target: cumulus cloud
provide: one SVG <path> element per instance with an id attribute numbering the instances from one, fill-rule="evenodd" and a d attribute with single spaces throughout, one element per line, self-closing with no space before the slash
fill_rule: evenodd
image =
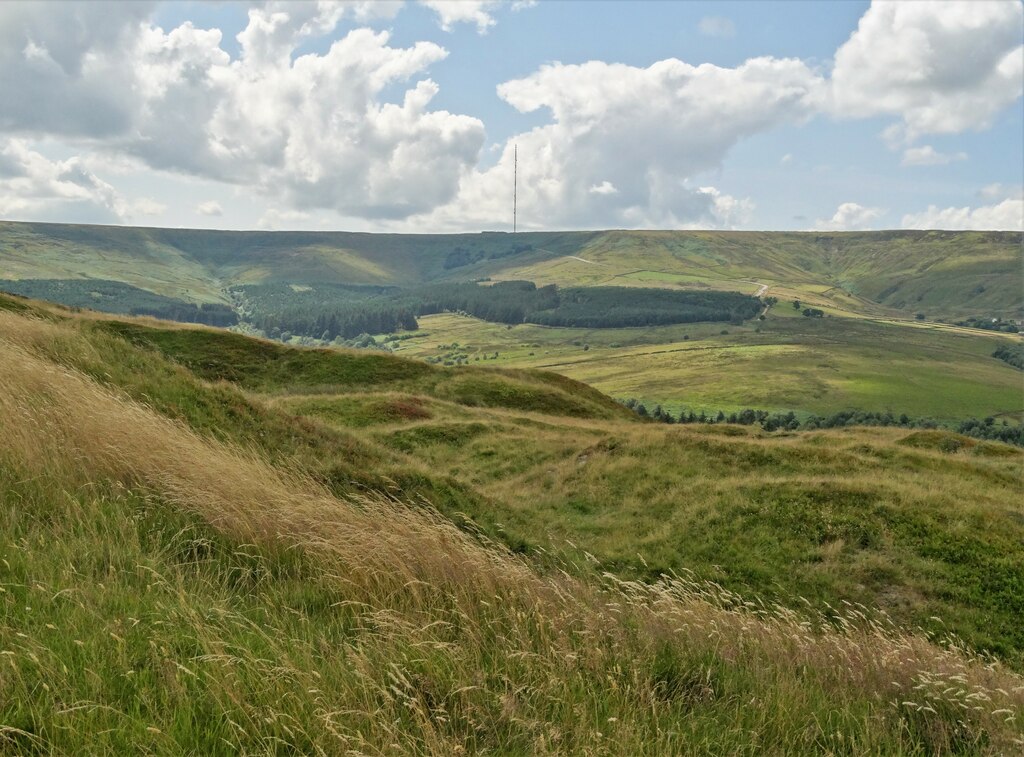
<path id="1" fill-rule="evenodd" d="M 156 201 L 143 197 L 130 201 L 86 168 L 80 159 L 52 160 L 30 148 L 25 141 L 17 139 L 0 140 L 0 216 L 24 220 L 81 221 L 120 223 L 142 216 L 158 216 L 167 208 Z"/>
<path id="2" fill-rule="evenodd" d="M 154 217 L 163 215 L 167 209 L 166 205 L 150 198 L 143 197 L 135 200 L 128 204 L 128 218 L 136 215 L 141 216 Z"/>
<path id="3" fill-rule="evenodd" d="M 196 212 L 201 215 L 208 216 L 223 216 L 223 211 L 222 206 L 217 201 L 211 200 L 199 204 L 196 208 Z"/>
<path id="4" fill-rule="evenodd" d="M 735 26 L 732 20 L 726 17 L 714 16 L 707 16 L 700 19 L 698 26 L 700 33 L 706 36 L 721 38 L 731 38 L 735 36 Z"/>
<path id="5" fill-rule="evenodd" d="M 446 31 L 452 31 L 458 23 L 470 23 L 476 25 L 478 33 L 483 34 L 496 23 L 490 12 L 500 4 L 495 0 L 420 0 L 421 4 L 433 10 L 437 15 L 442 28 Z"/>
<path id="6" fill-rule="evenodd" d="M 270 3 L 250 10 L 246 28 L 237 36 L 242 52 L 236 60 L 223 50 L 221 31 L 197 29 L 188 22 L 167 32 L 146 22 L 147 7 L 130 3 L 109 5 L 75 4 L 60 8 L 70 23 L 52 24 L 53 8 L 48 4 L 0 5 L 0 101 L 6 102 L 0 120 L 0 130 L 36 135 L 54 134 L 135 157 L 148 166 L 249 186 L 302 208 L 329 208 L 363 218 L 400 218 L 430 209 L 453 198 L 462 174 L 476 164 L 485 134 L 480 120 L 429 108 L 439 88 L 422 73 L 448 53 L 435 43 L 420 42 L 404 48 L 390 46 L 388 33 L 357 28 L 333 43 L 324 54 L 296 54 L 304 40 L 331 32 L 346 13 L 356 17 L 390 12 L 394 5 L 321 3 Z M 397 103 L 385 101 L 383 91 L 414 80 Z"/>
<path id="7" fill-rule="evenodd" d="M 458 201 L 425 218 L 430 224 L 448 228 L 461 218 L 465 225 L 490 223 L 508 216 L 514 143 L 519 145 L 519 218 L 524 228 L 730 226 L 750 202 L 692 187 L 690 179 L 719 166 L 727 151 L 741 139 L 785 122 L 798 122 L 813 114 L 824 81 L 800 61 L 757 57 L 735 68 L 688 64 L 676 59 L 662 60 L 646 68 L 593 61 L 578 65 L 549 64 L 527 77 L 500 84 L 497 94 L 521 112 L 549 110 L 552 122 L 509 139 L 495 167 L 464 176 Z"/>
<path id="8" fill-rule="evenodd" d="M 997 230 L 1024 231 L 1024 186 L 1018 185 L 1012 186 L 999 183 L 993 183 L 981 188 L 976 195 L 989 203 L 975 207 L 968 206 L 940 208 L 932 204 L 924 211 L 904 215 L 901 222 L 902 228 L 917 229 L 971 230 Z"/>
<path id="9" fill-rule="evenodd" d="M 852 202 L 847 202 L 840 205 L 831 219 L 819 219 L 815 225 L 815 229 L 827 231 L 849 231 L 871 229 L 874 221 L 886 212 L 883 208 L 868 207 Z"/>
<path id="10" fill-rule="evenodd" d="M 936 150 L 930 145 L 924 145 L 920 147 L 912 147 L 904 150 L 901 166 L 921 166 L 944 165 L 952 162 L 965 160 L 967 156 L 966 152 L 948 153 L 942 153 Z"/>
<path id="11" fill-rule="evenodd" d="M 901 120 L 887 132 L 888 141 L 907 144 L 926 134 L 947 134 L 988 127 L 997 113 L 1020 97 L 1024 86 L 1024 47 L 1019 39 L 1024 9 L 1020 3 L 997 0 L 971 0 L 967 2 L 880 2 L 876 0 L 860 20 L 857 30 L 837 52 L 832 77 L 832 108 L 838 115 L 850 117 L 893 115 Z"/>
<path id="12" fill-rule="evenodd" d="M 698 192 L 711 200 L 705 218 L 689 225 L 693 228 L 705 227 L 732 229 L 741 227 L 749 223 L 752 212 L 755 206 L 749 198 L 737 198 L 724 193 L 713 187 L 701 187 Z"/>
<path id="13" fill-rule="evenodd" d="M 994 205 L 974 207 L 949 207 L 942 210 L 933 204 L 921 213 L 903 215 L 901 227 L 909 229 L 980 230 L 997 230 L 1024 231 L 1024 199 L 1006 199 Z"/>
<path id="14" fill-rule="evenodd" d="M 97 139 L 118 134 L 130 127 L 133 111 L 132 74 L 116 51 L 124 46 L 133 47 L 139 24 L 152 12 L 154 2 L 123 3 L 98 1 L 87 3 L 0 3 L 0 99 L 5 105 L 0 111 L 0 131 L 30 134 L 40 132 L 63 135 L 86 134 Z"/>
<path id="15" fill-rule="evenodd" d="M 496 165 L 479 168 L 485 126 L 475 118 L 437 108 L 438 88 L 428 71 L 449 52 L 431 41 L 394 45 L 388 32 L 359 27 L 334 40 L 342 19 L 365 23 L 395 17 L 400 2 L 265 2 L 251 9 L 238 39 L 239 55 L 228 54 L 221 31 L 185 23 L 169 31 L 153 26 L 148 3 L 0 3 L 0 133 L 42 141 L 49 136 L 84 152 L 75 163 L 47 161 L 53 168 L 34 173 L 36 192 L 90 208 L 107 220 L 158 211 L 156 204 L 128 203 L 95 173 L 110 174 L 117 162 L 208 178 L 261 193 L 270 201 L 265 226 L 323 218 L 320 209 L 388 228 L 486 229 L 510 217 L 513 144 L 519 144 L 519 221 L 524 228 L 639 226 L 727 228 L 747 223 L 752 201 L 706 185 L 734 145 L 750 136 L 826 113 L 842 118 L 893 117 L 888 139 L 906 166 L 938 165 L 967 157 L 919 143 L 921 136 L 983 128 L 1022 92 L 1021 3 L 874 3 L 848 41 L 837 52 L 830 77 L 797 59 L 754 58 L 732 68 L 667 59 L 642 67 L 592 61 L 573 66 L 553 63 L 498 87 L 498 95 L 517 111 L 548 113 L 546 122 L 499 145 Z M 425 0 L 445 30 L 467 23 L 482 34 L 493 26 L 499 3 L 488 0 Z M 871 223 L 882 211 L 846 202 L 822 228 L 859 228 Z M 702 33 L 722 37 L 736 31 L 729 19 L 708 16 L 698 24 Z M 1010 198 L 993 196 L 984 202 L 993 207 Z M 8 189 L 4 208 L 20 202 Z"/>

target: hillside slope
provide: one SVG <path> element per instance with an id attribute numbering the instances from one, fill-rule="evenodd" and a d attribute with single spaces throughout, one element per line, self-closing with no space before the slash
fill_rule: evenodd
<path id="1" fill-rule="evenodd" d="M 628 231 L 435 235 L 370 234 L 337 232 L 239 232 L 0 222 L 0 279 L 41 278 L 91 278 L 120 281 L 169 296 L 197 302 L 225 302 L 224 287 L 248 283 L 328 283 L 412 285 L 441 279 L 518 278 L 564 285 L 704 286 L 755 292 L 765 283 L 785 294 L 816 298 L 855 312 L 925 312 L 929 318 L 1021 317 L 1019 278 L 1023 263 L 1020 232 L 895 231 L 834 233 L 658 231 Z"/>
<path id="2" fill-rule="evenodd" d="M 607 231 L 581 244 L 574 257 L 555 257 L 542 261 L 497 260 L 482 270 L 495 277 L 532 279 L 538 283 L 651 286 L 705 286 L 754 292 L 765 284 L 779 297 L 793 296 L 856 313 L 924 312 L 930 319 L 954 319 L 970 315 L 1021 318 L 1023 304 L 1020 295 L 1020 276 L 1024 259 L 1021 233 L 1009 232 L 890 231 L 829 233 L 811 232 Z"/>
<path id="3" fill-rule="evenodd" d="M 583 386 L 550 374 L 441 368 L 368 353 L 296 350 L 220 332 L 87 317 L 0 295 L 0 578 L 0 753 L 202 753 L 612 754 L 1011 753 L 1023 745 L 1024 677 L 962 649 L 940 647 L 850 600 L 885 605 L 908 626 L 937 611 L 975 643 L 1020 666 L 1019 607 L 1024 569 L 1018 449 L 960 439 L 959 453 L 944 452 L 951 436 L 860 430 L 771 438 L 739 428 L 673 429 L 642 423 Z M 711 567 L 746 596 L 691 578 L 629 584 L 622 577 Z M 750 602 L 756 588 L 784 604 Z"/>
<path id="4" fill-rule="evenodd" d="M 215 330 L 66 316 L 58 310 L 40 310 L 58 323 L 37 323 L 28 346 L 218 440 L 256 449 L 302 469 L 339 493 L 375 490 L 413 500 L 422 497 L 456 519 L 467 513 L 493 537 L 521 550 L 564 549 L 569 542 L 632 575 L 657 576 L 661 571 L 687 569 L 746 593 L 829 601 L 857 601 L 887 610 L 907 626 L 930 625 L 935 615 L 975 645 L 1024 662 L 1024 642 L 1013 618 L 1024 610 L 1012 588 L 1024 579 L 1024 534 L 1019 507 L 1005 505 L 1021 499 L 1022 450 L 936 432 L 935 439 L 909 429 L 871 429 L 772 435 L 746 427 L 653 426 L 585 385 L 549 373 L 469 367 L 443 368 L 370 351 L 298 349 Z M 972 558 L 941 545 L 962 544 L 965 538 L 978 539 Z M 965 585 L 994 579 L 1000 584 L 958 595 Z M 757 533 L 773 547 L 755 547 L 745 541 Z M 800 512 L 800 530 L 781 514 Z M 0 298 L 0 303 L 37 308 L 29 302 Z M 749 497 L 764 503 L 744 511 Z M 841 494 L 821 500 L 822 490 Z M 765 506 L 780 519 L 765 518 Z"/>

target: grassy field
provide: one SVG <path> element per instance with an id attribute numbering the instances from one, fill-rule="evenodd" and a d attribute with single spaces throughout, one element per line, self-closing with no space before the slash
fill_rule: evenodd
<path id="1" fill-rule="evenodd" d="M 771 436 L 742 427 L 668 427 L 642 422 L 592 389 L 552 373 L 472 367 L 444 368 L 370 352 L 299 350 L 210 330 L 85 316 L 0 296 L 0 576 L 0 751 L 7 753 L 640 754 L 1008 754 L 1024 747 L 1024 639 L 1021 635 L 1024 559 L 1020 450 L 939 432 L 855 429 Z M 952 631 L 969 646 L 941 643 Z"/>
<path id="2" fill-rule="evenodd" d="M 855 429 L 776 436 L 737 427 L 684 428 L 644 424 L 591 389 L 552 374 L 472 368 L 443 369 L 366 352 L 293 349 L 210 330 L 88 318 L 0 296 L 0 532 L 0 751 L 21 754 L 144 753 L 603 754 L 1009 753 L 1022 748 L 1023 648 L 1019 625 L 1024 564 L 1019 450 L 959 437 L 955 453 L 945 432 Z M 918 627 L 940 640 L 952 631 L 1005 663 L 984 662 L 966 648 L 936 645 Z"/>
<path id="3" fill-rule="evenodd" d="M 990 416 L 1019 418 L 1024 410 L 1024 375 L 991 355 L 998 346 L 1016 341 L 1008 336 L 918 323 L 836 317 L 821 319 L 804 318 L 785 302 L 770 310 L 767 320 L 738 327 L 719 324 L 699 324 L 638 329 L 567 329 L 520 325 L 509 328 L 454 314 L 423 317 L 420 331 L 395 345 L 398 355 L 442 360 L 461 355 L 472 364 L 534 367 L 555 371 L 586 383 L 616 398 L 634 397 L 652 407 L 657 403 L 670 410 L 736 411 L 747 407 L 823 415 L 849 409 L 884 411 L 945 420 Z"/>

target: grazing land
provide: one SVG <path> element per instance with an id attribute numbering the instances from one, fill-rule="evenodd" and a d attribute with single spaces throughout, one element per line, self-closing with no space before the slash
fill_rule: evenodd
<path id="1" fill-rule="evenodd" d="M 1020 449 L 936 430 L 850 429 L 775 435 L 739 426 L 668 426 L 646 422 L 587 386 L 550 372 L 473 366 L 444 367 L 372 351 L 298 349 L 212 329 L 86 315 L 0 294 L 0 555 L 0 748 L 17 753 L 147 752 L 160 754 L 288 751 L 443 754 L 496 752 L 621 754 L 803 752 L 1009 754 L 1022 748 L 1024 532 Z"/>
<path id="2" fill-rule="evenodd" d="M 659 404 L 674 413 L 685 410 L 727 413 L 749 408 L 823 415 L 851 409 L 929 417 L 946 422 L 973 416 L 1012 420 L 1024 417 L 1024 387 L 1020 370 L 992 354 L 1002 347 L 1012 348 L 1014 337 L 927 324 L 856 318 L 814 319 L 790 316 L 790 304 L 780 302 L 769 311 L 766 320 L 738 326 L 716 323 L 630 329 L 563 329 L 524 324 L 509 328 L 454 313 L 423 317 L 418 331 L 393 345 L 396 354 L 447 362 L 539 368 L 555 371 L 586 383 L 614 397 L 637 399 L 651 408 Z"/>

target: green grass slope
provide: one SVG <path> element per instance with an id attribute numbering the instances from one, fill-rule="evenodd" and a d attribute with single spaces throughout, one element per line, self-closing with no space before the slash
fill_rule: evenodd
<path id="1" fill-rule="evenodd" d="M 602 233 L 581 245 L 572 258 L 564 256 L 522 264 L 514 259 L 491 262 L 490 273 L 495 277 L 568 285 L 701 286 L 754 292 L 764 283 L 778 296 L 794 296 L 856 313 L 924 312 L 929 319 L 955 319 L 973 314 L 1020 318 L 1022 305 L 1019 285 L 1022 266 L 1022 234 L 1014 232 L 893 231 L 828 233 L 813 232 L 619 231 Z"/>
<path id="2" fill-rule="evenodd" d="M 93 317 L 0 295 L 0 557 L 0 753 L 144 753 L 672 754 L 1007 754 L 1021 748 L 1024 687 L 1019 623 L 1024 565 L 1019 449 L 931 433 L 859 429 L 771 437 L 737 427 L 681 428 L 643 423 L 577 382 L 539 372 L 436 368 L 386 355 L 287 348 L 220 332 Z M 985 663 L 966 650 L 940 647 L 911 631 L 920 625 L 942 638 L 949 630 L 1005 661 Z M 665 570 L 692 571 L 695 578 L 643 583 Z"/>
<path id="3" fill-rule="evenodd" d="M 257 450 L 295 466 L 339 492 L 378 490 L 412 501 L 423 497 L 457 520 L 469 514 L 491 537 L 528 553 L 544 548 L 578 556 L 570 542 L 625 575 L 653 577 L 664 571 L 692 570 L 742 593 L 817 604 L 855 601 L 886 610 L 908 627 L 923 625 L 938 631 L 930 618 L 936 616 L 973 644 L 1024 664 L 1024 640 L 1014 619 L 1021 610 L 1017 588 L 1024 577 L 1024 530 L 1019 506 L 1024 451 L 960 438 L 952 445 L 911 430 L 860 429 L 772 436 L 741 427 L 667 427 L 646 423 L 584 384 L 544 372 L 467 367 L 445 368 L 368 351 L 299 349 L 214 330 L 78 317 L 39 325 L 30 345 L 48 358 L 119 390 L 217 440 Z"/>

